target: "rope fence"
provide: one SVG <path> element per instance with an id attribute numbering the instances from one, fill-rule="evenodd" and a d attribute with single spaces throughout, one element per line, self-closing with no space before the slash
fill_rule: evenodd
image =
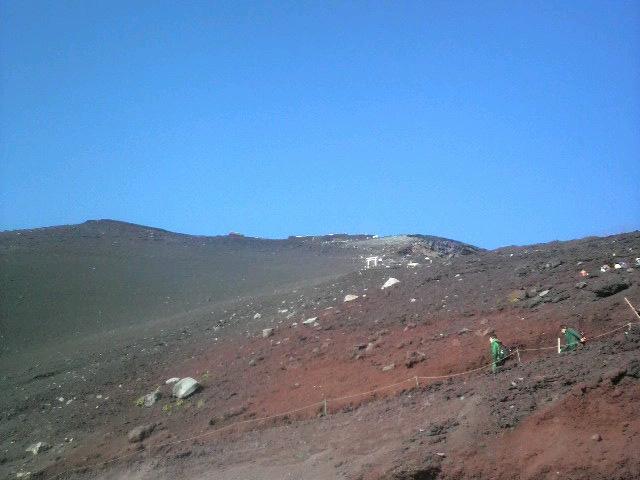
<path id="1" fill-rule="evenodd" d="M 490 362 L 479 367 L 461 372 L 434 376 L 415 376 L 396 383 L 386 385 L 367 391 L 334 398 L 326 398 L 321 401 L 310 404 L 291 410 L 263 417 L 237 421 L 207 432 L 189 437 L 157 444 L 152 444 L 147 448 L 156 450 L 191 441 L 198 440 L 216 435 L 222 432 L 245 425 L 258 423 L 285 417 L 315 408 L 318 414 L 321 410 L 323 416 L 327 416 L 329 412 L 328 407 L 329 402 L 340 402 L 370 395 L 406 384 L 411 383 L 410 389 L 420 388 L 420 380 L 442 380 L 467 375 L 490 368 L 495 362 Z M 83 472 L 103 466 L 138 455 L 140 451 L 135 451 L 100 462 L 68 470 L 47 478 L 47 480 L 55 480 L 69 474 Z M 557 349 L 557 345 L 552 347 L 526 348 L 517 348 L 502 359 L 501 362 L 517 354 L 518 363 L 521 364 L 519 353 L 525 351 L 540 351 Z M 592 337 L 589 339 L 597 339 L 636 325 L 640 325 L 640 322 L 630 322 Z M 636 316 L 640 319 L 640 315 L 634 307 L 625 296 L 625 300 Z"/>

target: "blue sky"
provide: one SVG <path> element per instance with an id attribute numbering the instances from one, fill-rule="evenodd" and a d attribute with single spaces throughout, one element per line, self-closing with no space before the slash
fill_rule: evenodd
<path id="1" fill-rule="evenodd" d="M 441 235 L 488 247 L 564 239 L 640 229 L 640 2 L 577 2 L 162 2 L 28 1 L 0 1 L 0 230 L 83 222 L 95 218 L 113 218 L 195 234 L 222 234 L 232 231 L 267 237 L 338 232 L 390 234 L 403 232 Z"/>

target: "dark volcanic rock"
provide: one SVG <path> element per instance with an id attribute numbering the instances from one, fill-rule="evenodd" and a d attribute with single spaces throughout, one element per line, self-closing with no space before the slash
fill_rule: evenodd
<path id="1" fill-rule="evenodd" d="M 529 298 L 533 298 L 537 296 L 538 294 L 538 289 L 535 287 L 530 287 L 526 292 L 526 297 Z"/>
<path id="2" fill-rule="evenodd" d="M 459 422 L 454 419 L 449 419 L 445 421 L 440 423 L 435 423 L 430 426 L 426 433 L 428 437 L 429 436 L 441 435 L 446 433 L 458 426 L 459 426 Z"/>
<path id="3" fill-rule="evenodd" d="M 425 357 L 425 354 L 420 352 L 414 351 L 412 352 L 407 352 L 406 356 L 405 365 L 407 368 L 411 368 L 418 363 L 424 361 Z"/>
<path id="4" fill-rule="evenodd" d="M 559 292 L 557 295 L 552 298 L 551 303 L 558 303 L 562 301 L 570 298 L 570 294 L 567 292 Z"/>
<path id="5" fill-rule="evenodd" d="M 401 465 L 397 466 L 380 478 L 387 480 L 434 480 L 440 477 L 442 458 L 443 457 L 429 453 L 421 457 L 415 458 L 404 458 Z"/>
<path id="6" fill-rule="evenodd" d="M 592 286 L 592 290 L 596 295 L 596 296 L 601 298 L 610 296 L 615 294 L 630 287 L 632 282 L 627 279 L 623 278 L 612 277 L 614 278 L 605 278 L 597 282 Z"/>
<path id="7" fill-rule="evenodd" d="M 627 376 L 634 377 L 632 378 L 640 379 L 640 360 L 636 359 L 633 359 L 628 365 L 626 369 L 626 372 Z"/>

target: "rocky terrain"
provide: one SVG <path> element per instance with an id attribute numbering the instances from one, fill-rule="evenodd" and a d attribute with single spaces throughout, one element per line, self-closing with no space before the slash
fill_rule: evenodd
<path id="1" fill-rule="evenodd" d="M 118 478 L 305 479 L 638 478 L 640 474 L 640 354 L 640 326 L 627 324 L 640 321 L 623 298 L 639 305 L 640 232 L 488 251 L 451 240 L 419 235 L 387 237 L 337 235 L 268 240 L 232 235 L 220 237 L 195 237 L 111 221 L 92 221 L 82 225 L 0 233 L 2 353 L 0 357 L 1 419 L 0 475 L 9 478 Z M 583 331 L 589 340 L 583 348 L 559 355 L 554 348 L 563 322 Z M 493 331 L 517 353 L 492 375 L 487 336 Z M 188 377 L 198 380 L 200 389 L 183 399 L 172 396 L 173 384 L 165 381 Z M 378 267 L 365 269 L 365 258 L 379 256 Z M 468 371 L 472 373 L 446 378 L 428 378 Z"/>

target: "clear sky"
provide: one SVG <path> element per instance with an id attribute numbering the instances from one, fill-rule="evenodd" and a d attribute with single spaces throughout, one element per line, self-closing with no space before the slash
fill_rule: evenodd
<path id="1" fill-rule="evenodd" d="M 111 218 L 196 234 L 224 234 L 230 231 L 265 237 L 328 233 L 422 233 L 450 237 L 486 247 L 565 239 L 640 229 L 640 1 L 505 1 L 337 2 L 51 1 L 0 0 L 0 230 L 74 223 L 97 218 Z"/>

